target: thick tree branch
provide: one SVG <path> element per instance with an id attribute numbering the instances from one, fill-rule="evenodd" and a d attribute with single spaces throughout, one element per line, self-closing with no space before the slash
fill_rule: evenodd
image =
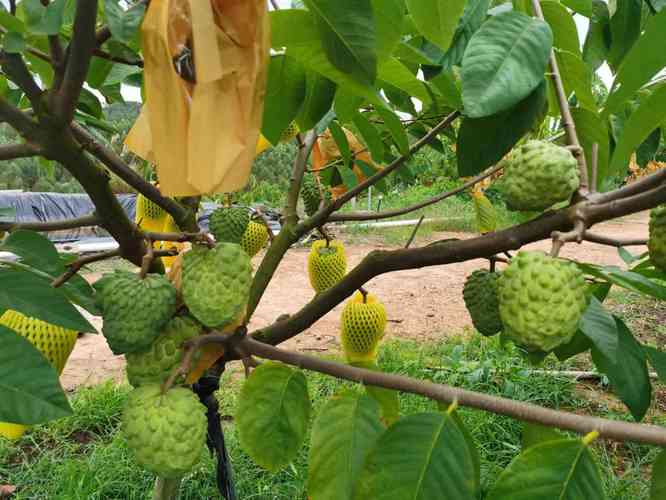
<path id="1" fill-rule="evenodd" d="M 7 75 L 9 79 L 21 88 L 31 102 L 33 109 L 38 110 L 40 106 L 40 100 L 42 93 L 42 89 L 38 86 L 27 67 L 21 55 L 13 53 L 9 53 L 2 51 L 0 54 L 0 62 L 3 72 Z"/>
<path id="2" fill-rule="evenodd" d="M 73 229 L 84 227 L 100 225 L 102 221 L 96 214 L 90 214 L 82 217 L 70 219 L 59 220 L 48 222 L 0 222 L 0 231 L 7 231 L 28 230 L 44 232 Z"/>
<path id="3" fill-rule="evenodd" d="M 461 186 L 418 203 L 407 207 L 379 212 L 351 212 L 332 214 L 328 219 L 329 222 L 374 220 L 395 217 L 409 213 L 437 203 L 465 191 L 485 179 L 491 176 L 503 168 L 503 164 L 499 164 L 482 174 L 478 175 Z"/>
<path id="4" fill-rule="evenodd" d="M 31 157 L 40 154 L 40 148 L 30 143 L 20 143 L 22 144 L 0 145 L 0 161 L 5 160 L 11 160 L 13 159 Z"/>
<path id="5" fill-rule="evenodd" d="M 72 121 L 74 110 L 78 101 L 81 90 L 85 81 L 93 52 L 96 44 L 95 37 L 95 26 L 97 15 L 97 0 L 81 0 L 77 2 L 77 6 L 73 29 L 73 36 L 67 50 L 66 66 L 61 87 L 57 91 L 54 102 L 55 107 L 54 111 L 61 124 L 67 124 Z"/>
<path id="6" fill-rule="evenodd" d="M 663 169 L 644 177 L 623 187 L 616 190 L 604 193 L 595 193 L 593 200 L 599 203 L 612 201 L 628 197 L 645 191 L 661 185 L 666 181 L 666 169 Z"/>
<path id="7" fill-rule="evenodd" d="M 301 368 L 326 374 L 366 385 L 371 385 L 424 396 L 433 400 L 448 403 L 456 401 L 459 405 L 478 409 L 506 416 L 526 422 L 531 422 L 584 434 L 595 431 L 602 437 L 622 442 L 631 441 L 666 447 L 666 428 L 652 425 L 631 423 L 577 414 L 545 408 L 529 403 L 521 402 L 450 386 L 393 374 L 359 368 L 276 348 L 247 337 L 240 342 L 240 346 L 248 353 L 266 359 L 278 361 Z"/>
<path id="8" fill-rule="evenodd" d="M 109 170 L 146 197 L 168 212 L 179 227 L 187 231 L 195 232 L 198 230 L 194 214 L 190 209 L 184 207 L 174 200 L 170 198 L 162 196 L 159 190 L 155 186 L 144 179 L 127 165 L 116 153 L 99 142 L 81 125 L 74 122 L 71 126 L 72 132 L 85 150 L 89 152 L 104 164 Z"/>
<path id="9" fill-rule="evenodd" d="M 7 122 L 27 139 L 29 140 L 33 138 L 39 125 L 35 122 L 27 115 L 0 96 L 0 122 Z"/>

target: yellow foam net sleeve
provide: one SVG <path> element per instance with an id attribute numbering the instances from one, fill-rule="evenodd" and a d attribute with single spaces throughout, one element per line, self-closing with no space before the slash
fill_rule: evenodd
<path id="1" fill-rule="evenodd" d="M 270 43 L 270 33 L 267 4 L 264 0 L 152 0 L 142 24 L 146 104 L 126 140 L 127 147 L 141 157 L 155 163 L 162 193 L 168 196 L 178 196 L 237 191 L 246 185 L 257 149 L 262 117 Z M 196 82 L 186 81 L 174 68 L 173 60 L 187 48 L 194 54 Z"/>

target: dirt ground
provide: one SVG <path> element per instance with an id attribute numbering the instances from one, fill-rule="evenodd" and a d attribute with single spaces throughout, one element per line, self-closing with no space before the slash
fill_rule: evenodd
<path id="1" fill-rule="evenodd" d="M 384 302 L 388 315 L 387 336 L 414 339 L 433 339 L 459 332 L 472 325 L 462 299 L 462 288 L 467 275 L 478 268 L 487 266 L 487 261 L 476 260 L 458 264 L 403 271 L 377 276 L 366 287 Z M 280 315 L 297 311 L 314 296 L 308 282 L 306 267 L 309 248 L 297 248 L 288 252 L 281 264 L 273 281 L 269 286 L 250 324 L 252 330 L 272 323 Z M 73 390 L 80 386 L 95 384 L 108 379 L 122 380 L 124 364 L 123 356 L 114 356 L 101 335 L 83 335 L 78 341 L 61 378 L 65 390 Z M 285 347 L 305 351 L 322 352 L 339 349 L 338 338 L 339 319 L 341 304 L 306 331 L 284 344 Z M 588 243 L 566 245 L 560 255 L 581 261 L 602 264 L 623 265 L 615 248 Z M 643 213 L 622 220 L 595 226 L 595 233 L 624 238 L 639 238 L 647 236 L 648 216 Z M 348 268 L 355 266 L 371 249 L 380 248 L 389 249 L 393 247 L 370 241 L 364 244 L 347 247 Z M 473 234 L 441 232 L 416 240 L 416 246 L 447 238 L 472 238 Z M 529 249 L 549 250 L 550 242 L 544 241 L 526 246 Z M 97 329 L 101 328 L 101 318 L 90 318 Z M 645 251 L 645 247 L 631 247 L 631 252 L 635 254 Z M 100 275 L 88 275 L 89 280 L 96 280 Z M 255 258 L 255 267 L 261 257 Z"/>

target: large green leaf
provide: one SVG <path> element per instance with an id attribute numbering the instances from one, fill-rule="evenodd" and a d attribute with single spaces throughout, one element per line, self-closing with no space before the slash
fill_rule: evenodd
<path id="1" fill-rule="evenodd" d="M 335 97 L 334 104 L 334 109 L 337 119 L 342 123 L 348 124 L 351 123 L 358 112 L 359 108 L 363 102 L 362 98 L 355 94 L 347 91 L 343 88 L 338 87 Z"/>
<path id="2" fill-rule="evenodd" d="M 8 32 L 2 37 L 3 49 L 6 53 L 19 53 L 23 52 L 26 48 L 27 44 L 25 39 L 22 33 L 16 32 Z"/>
<path id="3" fill-rule="evenodd" d="M 490 0 L 467 0 L 463 14 L 459 22 L 451 44 L 447 52 L 445 53 L 440 62 L 445 69 L 449 69 L 455 65 L 459 65 L 462 60 L 464 52 L 473 34 L 479 29 L 486 17 L 488 9 L 490 5 Z"/>
<path id="4" fill-rule="evenodd" d="M 402 418 L 387 430 L 382 436 L 368 458 L 358 483 L 356 500 L 402 500 L 406 499 L 421 500 L 430 500 L 439 498 L 469 500 L 476 496 L 476 475 L 474 459 L 463 434 L 450 412 L 446 413 L 421 413 Z"/>
<path id="5" fill-rule="evenodd" d="M 452 40 L 459 20 L 463 14 L 465 6 L 465 0 L 406 0 L 406 4 L 411 17 L 419 31 L 429 40 L 444 50 L 448 49 Z"/>
<path id="6" fill-rule="evenodd" d="M 64 266 L 54 245 L 50 240 L 41 234 L 33 231 L 21 230 L 11 232 L 8 236 L 0 245 L 0 251 L 4 251 L 13 253 L 21 258 L 22 263 L 39 269 L 56 276 L 65 271 Z"/>
<path id="7" fill-rule="evenodd" d="M 456 84 L 455 78 L 451 70 L 444 70 L 428 81 L 433 85 L 437 95 L 443 99 L 438 99 L 438 104 L 442 104 L 456 110 L 462 110 L 462 98 L 460 90 Z"/>
<path id="8" fill-rule="evenodd" d="M 371 0 L 376 28 L 376 51 L 378 62 L 380 63 L 392 56 L 400 40 L 403 26 L 405 5 L 403 0 Z"/>
<path id="9" fill-rule="evenodd" d="M 640 144 L 636 150 L 636 163 L 643 168 L 647 165 L 647 163 L 654 160 L 656 155 L 659 150 L 661 141 L 661 128 L 656 128 L 643 143 Z"/>
<path id="10" fill-rule="evenodd" d="M 631 155 L 647 138 L 651 133 L 663 123 L 664 117 L 666 110 L 666 83 L 654 88 L 654 91 L 646 98 L 642 100 L 638 107 L 629 117 L 625 124 L 612 156 L 610 168 L 612 172 L 618 175 L 622 175 L 628 166 Z"/>
<path id="11" fill-rule="evenodd" d="M 666 383 L 666 352 L 663 352 L 650 346 L 643 346 L 643 349 L 650 363 L 654 368 L 657 373 L 659 378 L 662 383 Z"/>
<path id="12" fill-rule="evenodd" d="M 306 75 L 306 88 L 305 97 L 298 115 L 296 121 L 301 130 L 306 131 L 314 128 L 331 108 L 336 92 L 336 85 L 328 79 L 309 70 Z"/>
<path id="13" fill-rule="evenodd" d="M 646 355 L 642 347 L 634 337 L 622 320 L 616 317 L 616 321 L 619 339 L 617 355 L 617 362 L 613 362 L 594 347 L 592 351 L 592 358 L 597 368 L 608 377 L 611 383 L 613 390 L 629 409 L 636 421 L 641 421 L 650 406 L 652 390 L 646 360 Z"/>
<path id="14" fill-rule="evenodd" d="M 383 162 L 385 151 L 385 147 L 380 133 L 374 125 L 361 113 L 357 112 L 353 119 L 353 123 L 358 129 L 374 161 L 379 163 Z"/>
<path id="15" fill-rule="evenodd" d="M 586 273 L 614 284 L 639 293 L 649 295 L 662 300 L 666 300 L 666 287 L 636 272 L 623 270 L 615 266 L 599 266 L 591 264 L 577 263 L 578 266 Z"/>
<path id="16" fill-rule="evenodd" d="M 145 12 L 145 3 L 139 2 L 132 8 L 126 10 L 120 6 L 118 0 L 105 0 L 104 3 L 107 22 L 113 38 L 122 42 L 127 43 L 131 42 L 136 37 Z"/>
<path id="17" fill-rule="evenodd" d="M 576 25 L 572 16 L 564 6 L 557 1 L 553 0 L 541 0 L 541 5 L 545 19 L 549 24 L 553 34 L 553 47 L 581 56 L 581 53 Z"/>
<path id="18" fill-rule="evenodd" d="M 592 4 L 592 0 L 562 0 L 563 5 L 571 9 L 575 12 L 589 18 L 591 18 L 593 14 Z"/>
<path id="19" fill-rule="evenodd" d="M 398 420 L 400 416 L 400 404 L 398 392 L 394 390 L 376 386 L 366 385 L 365 387 L 367 395 L 378 403 L 381 409 L 381 419 L 385 425 L 390 426 Z M 382 371 L 375 361 L 361 361 L 350 363 L 354 366 L 376 371 Z M 368 178 L 374 172 L 368 171 L 373 169 L 366 164 L 362 162 L 357 164 Z"/>
<path id="20" fill-rule="evenodd" d="M 285 466 L 294 459 L 303 442 L 306 434 L 311 408 L 305 376 L 299 371 L 282 364 L 273 362 L 265 362 L 254 370 L 243 386 L 239 399 L 239 403 L 236 413 L 236 421 L 242 447 L 256 463 L 268 470 L 274 472 Z"/>
<path id="21" fill-rule="evenodd" d="M 473 36 L 465 52 L 462 63 L 462 92 L 465 114 L 470 117 L 477 118 L 489 116 L 510 108 L 525 98 L 542 82 L 552 43 L 552 33 L 548 25 L 544 21 L 515 12 L 508 12 L 496 16 L 485 23 Z"/>
<path id="22" fill-rule="evenodd" d="M 666 50 L 657 49 L 663 42 L 666 29 L 666 8 L 656 15 L 649 18 L 644 32 L 627 54 L 613 83 L 613 88 L 606 102 L 604 111 L 606 115 L 619 111 L 630 97 L 655 75 L 666 67 Z"/>
<path id="23" fill-rule="evenodd" d="M 57 373 L 44 356 L 27 340 L 12 330 L 0 325 L 0 402 L 0 421 L 29 425 L 41 423 L 70 415 L 72 410 L 59 382 Z"/>
<path id="24" fill-rule="evenodd" d="M 604 308 L 602 303 L 596 297 L 592 297 L 589 305 L 581 319 L 579 327 L 582 332 L 604 356 L 608 360 L 615 364 L 618 354 L 617 354 L 619 339 L 617 327 L 613 316 Z"/>
<path id="25" fill-rule="evenodd" d="M 590 20 L 590 24 L 583 48 L 583 59 L 591 68 L 594 71 L 600 67 L 607 58 L 609 53 L 611 40 L 610 27 L 610 20 L 607 2 L 600 0 L 592 0 L 592 6 L 593 14 Z"/>
<path id="26" fill-rule="evenodd" d="M 586 443 L 581 440 L 564 439 L 555 441 L 548 441 L 529 448 L 516 457 L 502 473 L 485 500 L 580 500 L 600 500 L 605 498 L 604 492 L 597 465 Z"/>
<path id="27" fill-rule="evenodd" d="M 497 162 L 531 129 L 537 120 L 543 113 L 546 102 L 546 84 L 543 82 L 525 99 L 510 109 L 489 117 L 479 118 L 464 118 L 458 133 L 456 152 L 458 161 L 458 174 L 463 177 L 476 175 Z M 489 136 L 494 139 L 488 141 Z"/>
<path id="28" fill-rule="evenodd" d="M 353 500 L 357 481 L 367 456 L 384 430 L 379 418 L 379 404 L 367 396 L 348 392 L 334 397 L 323 407 L 313 425 L 309 456 L 307 489 L 309 498 L 313 500 Z"/>
<path id="29" fill-rule="evenodd" d="M 282 134 L 289 126 L 299 113 L 306 95 L 306 74 L 303 65 L 298 61 L 286 55 L 272 56 L 269 66 L 262 124 L 262 133 L 271 144 L 277 144 Z"/>
<path id="30" fill-rule="evenodd" d="M 409 144 L 405 129 L 399 117 L 388 108 L 378 108 L 377 111 L 383 120 L 386 127 L 389 131 L 400 153 L 404 155 L 408 154 L 409 150 Z"/>
<path id="31" fill-rule="evenodd" d="M 558 431 L 554 428 L 534 423 L 528 423 L 530 422 L 524 424 L 522 433 L 521 444 L 523 451 L 532 447 L 546 442 L 560 440 L 564 438 L 563 434 Z"/>
<path id="32" fill-rule="evenodd" d="M 666 496 L 666 450 L 662 450 L 657 457 L 652 467 L 652 476 L 650 492 L 650 500 L 663 500 Z"/>
<path id="33" fill-rule="evenodd" d="M 616 0 L 616 10 L 610 19 L 611 40 L 610 50 L 608 56 L 609 64 L 613 67 L 617 68 L 640 35 L 641 27 L 641 10 L 642 4 L 641 0 Z"/>
<path id="34" fill-rule="evenodd" d="M 90 87 L 97 89 L 104 85 L 105 81 L 114 65 L 113 62 L 97 57 L 93 57 L 90 63 L 86 81 Z"/>
<path id="35" fill-rule="evenodd" d="M 598 144 L 598 188 L 604 185 L 604 180 L 609 176 L 609 135 L 606 122 L 601 119 L 597 113 L 582 107 L 576 107 L 571 110 L 574 121 L 580 142 L 585 152 L 588 169 L 592 164 L 592 147 L 594 143 Z"/>
<path id="36" fill-rule="evenodd" d="M 0 8 L 0 25 L 8 30 L 8 31 L 20 33 L 25 33 L 26 29 L 25 24 L 19 19 L 15 16 L 11 14 L 6 10 Z"/>
<path id="37" fill-rule="evenodd" d="M 23 0 L 20 5 L 22 6 L 28 31 L 35 34 L 42 35 L 57 35 L 60 31 L 63 20 L 63 15 L 65 6 L 67 0 L 56 0 L 52 1 L 45 7 L 40 0 Z"/>
<path id="38" fill-rule="evenodd" d="M 426 89 L 426 84 L 415 76 L 405 65 L 395 58 L 390 58 L 380 65 L 378 72 L 378 79 L 382 82 L 386 82 L 393 86 L 406 92 L 411 96 L 415 97 L 422 101 L 425 105 L 431 104 L 431 99 Z"/>
<path id="39" fill-rule="evenodd" d="M 377 76 L 376 35 L 376 28 L 373 15 L 372 3 L 368 0 L 304 0 L 306 5 L 313 15 L 320 34 L 323 49 L 329 60 L 340 71 L 351 76 L 360 83 L 373 85 Z"/>
<path id="40" fill-rule="evenodd" d="M 556 50 L 556 56 L 558 64 L 567 96 L 575 93 L 577 100 L 582 107 L 592 110 L 596 110 L 596 103 L 592 91 L 592 72 L 588 65 L 585 64 L 579 55 L 563 50 Z"/>

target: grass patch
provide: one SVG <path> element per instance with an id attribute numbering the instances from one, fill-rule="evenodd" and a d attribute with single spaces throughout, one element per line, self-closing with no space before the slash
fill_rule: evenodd
<path id="1" fill-rule="evenodd" d="M 69 418 L 38 427 L 17 442 L 0 441 L 0 484 L 12 484 L 18 487 L 15 499 L 151 499 L 153 477 L 135 465 L 118 431 L 121 408 L 131 388 L 108 383 L 93 388 L 80 390 L 71 398 L 75 414 Z M 500 346 L 497 339 L 474 335 L 457 337 L 431 343 L 392 341 L 383 347 L 379 364 L 387 371 L 459 386 L 524 401 L 586 413 L 591 410 L 591 402 L 582 397 L 571 379 L 557 376 L 529 374 L 530 367 L 512 346 Z M 270 474 L 257 467 L 239 447 L 237 434 L 232 420 L 225 418 L 225 435 L 234 467 L 238 496 L 243 499 L 284 500 L 306 499 L 307 444 L 291 465 L 277 474 Z M 460 414 L 475 440 L 481 456 L 483 484 L 486 489 L 519 451 L 522 424 L 512 419 L 461 407 Z M 647 499 L 649 466 L 656 454 L 656 449 L 630 444 L 599 443 L 595 445 L 609 499 Z M 214 464 L 207 451 L 201 462 L 187 478 L 180 499 L 218 498 L 214 481 Z M 314 373 L 307 373 L 309 388 L 316 413 L 330 395 L 351 384 Z M 233 415 L 241 379 L 237 371 L 224 374 L 220 395 L 220 411 L 223 416 Z M 400 395 L 402 414 L 438 410 L 435 403 L 419 396 Z M 626 412 L 618 413 L 595 405 L 597 413 L 614 418 L 628 419 Z M 545 369 L 564 369 L 568 366 L 548 358 Z"/>

